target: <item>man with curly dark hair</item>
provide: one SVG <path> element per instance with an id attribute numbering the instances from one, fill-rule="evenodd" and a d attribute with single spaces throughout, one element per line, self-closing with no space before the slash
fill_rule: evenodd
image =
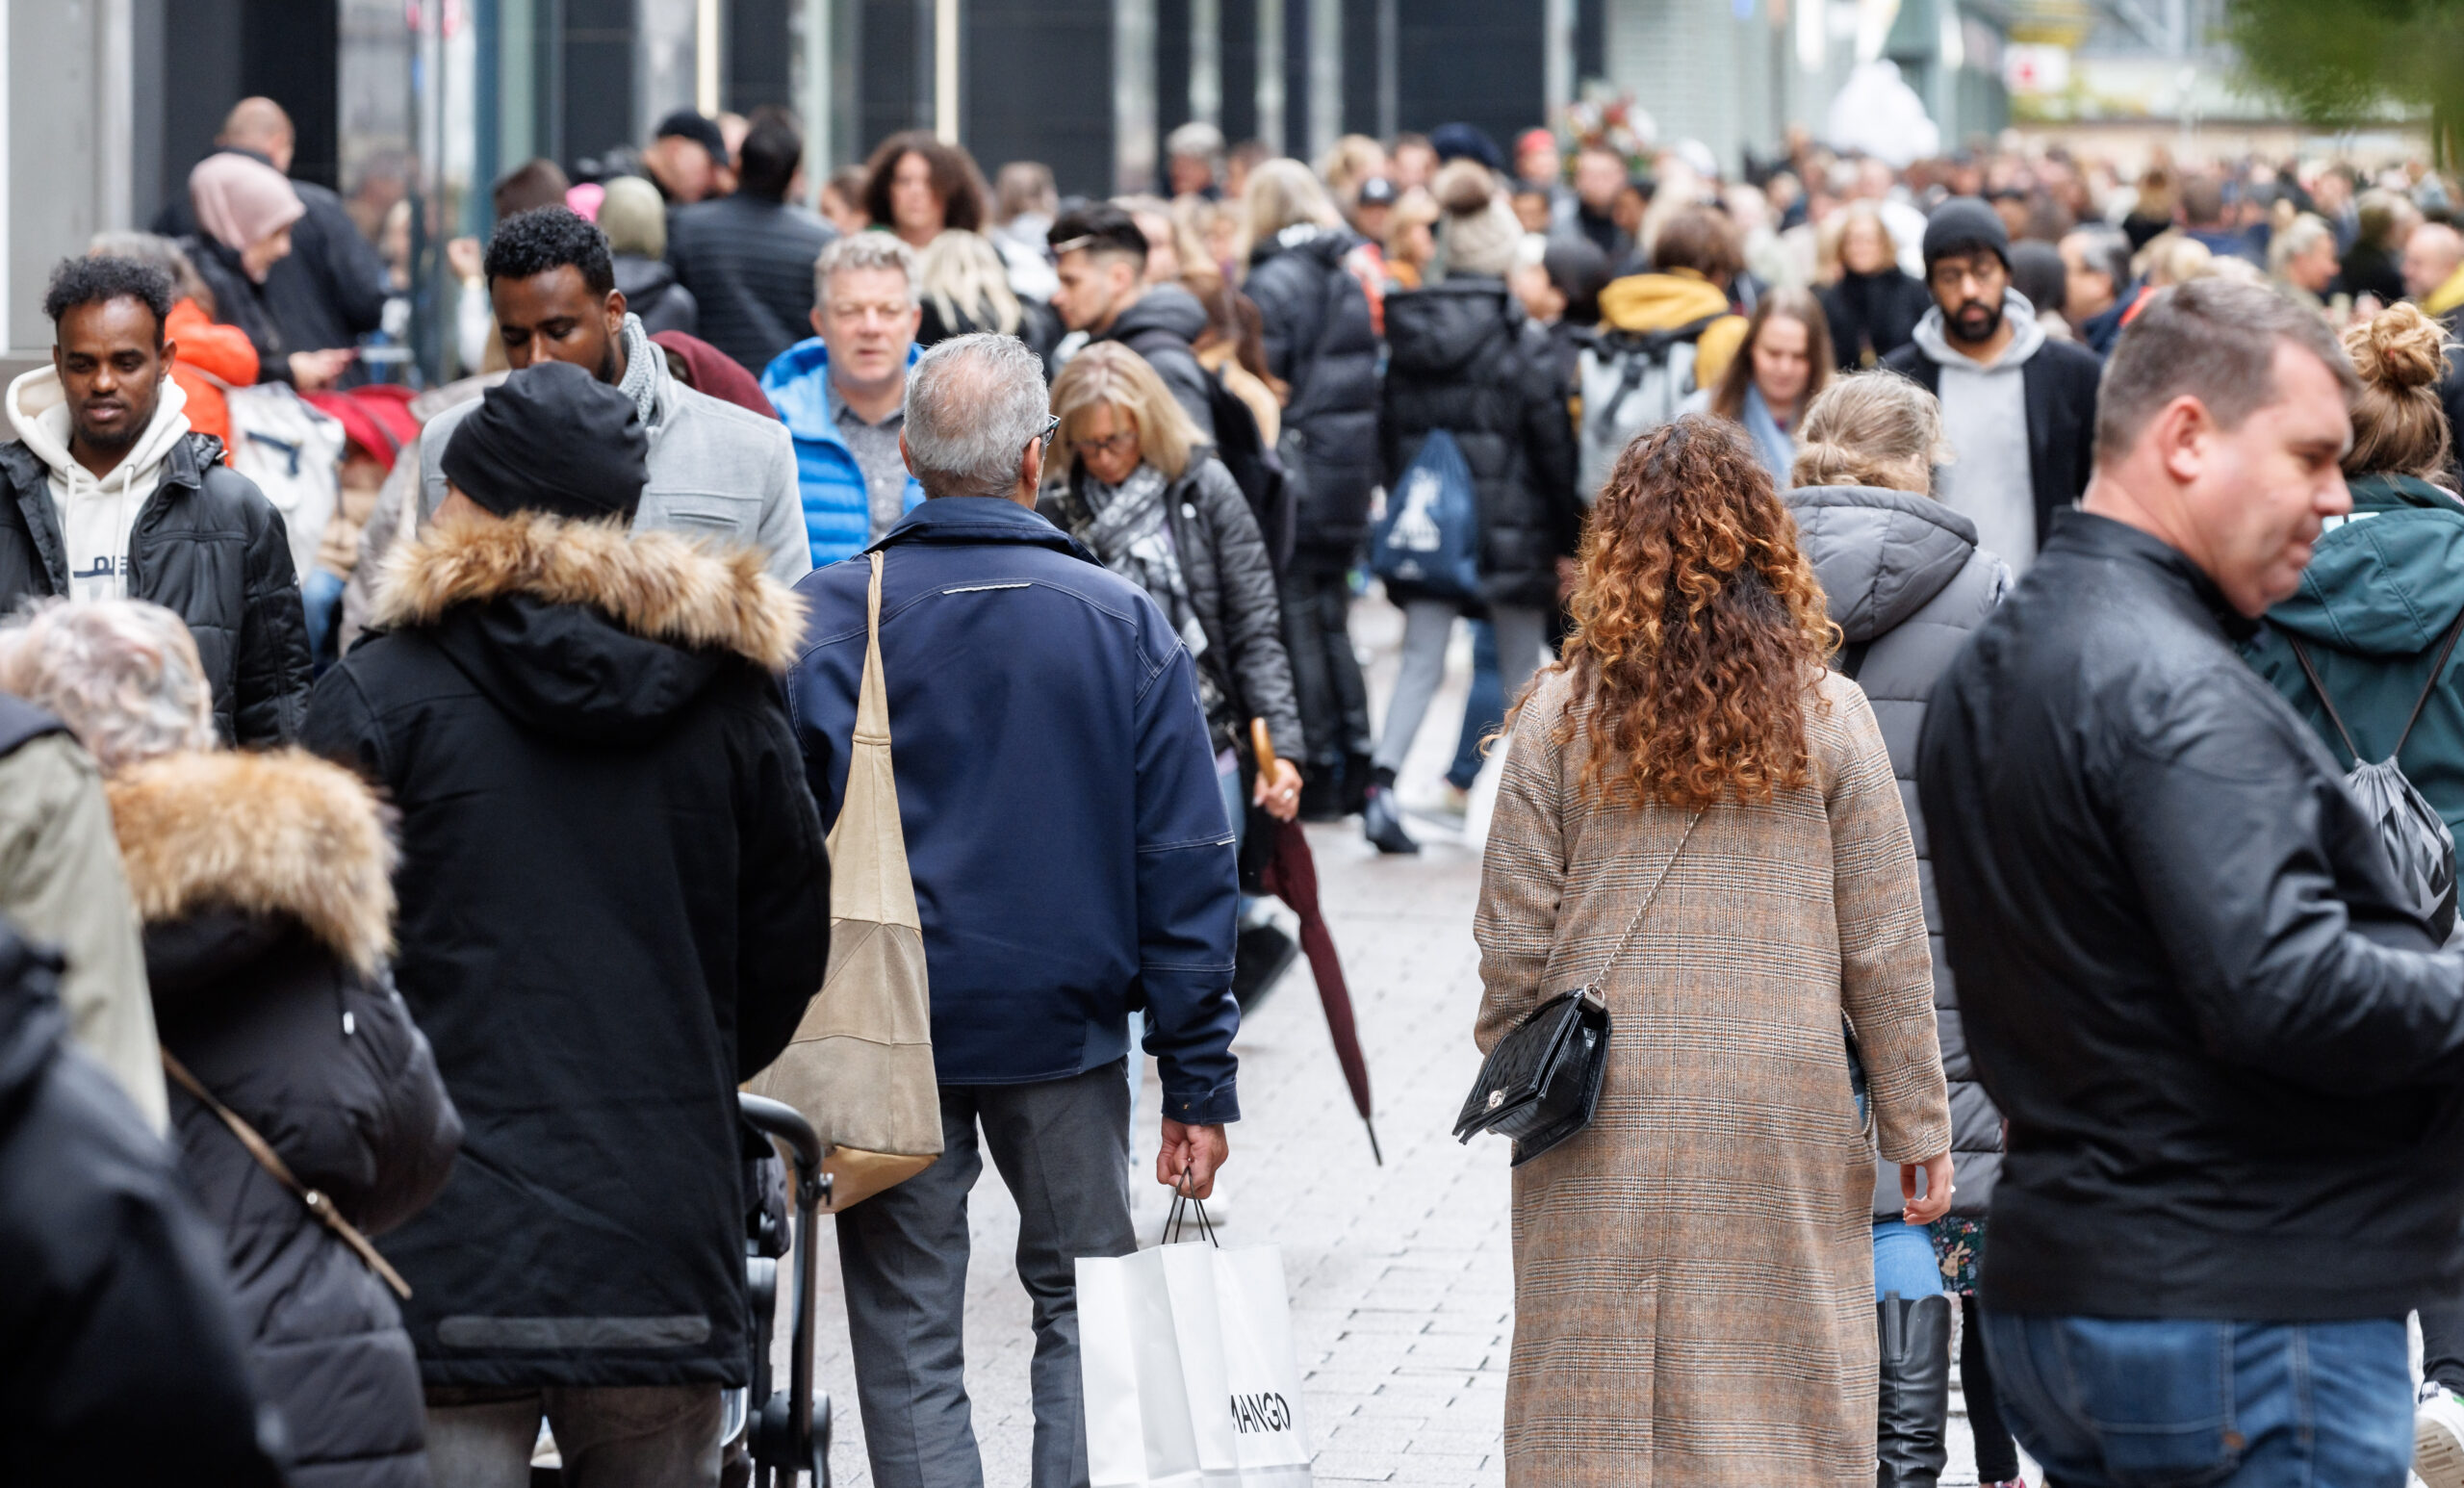
<path id="1" fill-rule="evenodd" d="M 167 376 L 178 347 L 163 331 L 174 298 L 170 276 L 160 267 L 109 255 L 64 259 L 53 270 L 43 305 L 57 331 L 51 365 L 19 375 L 6 390 L 6 411 L 20 437 L 0 448 L 0 611 L 38 596 L 151 601 L 178 613 L 193 635 L 212 685 L 216 725 L 225 740 L 244 744 L 285 743 L 298 731 L 312 675 L 304 611 L 282 518 L 254 483 L 223 464 L 221 441 L 191 432 L 183 391 Z"/>
<path id="2" fill-rule="evenodd" d="M 616 287 L 611 252 L 601 229 L 563 206 L 547 206 L 515 216 L 500 224 L 484 260 L 492 309 L 507 361 L 516 371 L 545 359 L 575 364 L 631 398 L 649 439 L 649 481 L 633 522 L 634 530 L 664 529 L 757 549 L 773 576 L 789 584 L 811 568 L 791 442 L 783 424 L 697 391 L 679 377 Z M 422 433 L 420 512 L 423 525 L 446 497 L 443 450 L 474 403 L 437 414 Z"/>

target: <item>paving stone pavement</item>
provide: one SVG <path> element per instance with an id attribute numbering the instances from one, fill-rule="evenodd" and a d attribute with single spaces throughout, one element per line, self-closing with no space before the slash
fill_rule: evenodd
<path id="1" fill-rule="evenodd" d="M 1426 847 L 1417 859 L 1379 859 L 1350 824 L 1311 829 L 1328 916 L 1347 969 L 1373 1087 L 1384 1166 L 1376 1166 L 1349 1101 L 1304 963 L 1245 1020 L 1238 1043 L 1245 1119 L 1232 1129 L 1225 1244 L 1281 1246 L 1319 1480 L 1454 1488 L 1502 1485 L 1501 1436 L 1512 1303 L 1506 1149 L 1500 1140 L 1458 1145 L 1448 1132 L 1478 1063 L 1469 1036 L 1479 988 L 1471 924 L 1478 879 L 1477 846 L 1460 832 L 1416 821 Z M 969 1200 L 973 1251 L 965 1329 L 968 1385 L 988 1485 L 1026 1485 L 1032 1430 L 1026 1372 L 1031 1350 L 1027 1302 L 1008 1263 L 1016 1236 L 1016 1210 L 990 1166 Z M 838 1404 L 834 1480 L 848 1486 L 869 1484 L 834 1249 L 824 1234 L 818 1377 Z M 1453 747 L 1468 651 L 1461 644 L 1403 781 L 1406 798 L 1434 785 Z M 1383 697 L 1400 620 L 1390 607 L 1361 604 L 1354 634 L 1372 667 L 1372 697 Z M 1151 1189 L 1157 1096 L 1150 1068 L 1142 1101 L 1138 1187 Z M 1951 1485 L 1976 1482 L 1963 1424 L 1955 1424 Z M 1139 1210 L 1141 1239 L 1152 1244 L 1163 1215 L 1160 1202 Z"/>

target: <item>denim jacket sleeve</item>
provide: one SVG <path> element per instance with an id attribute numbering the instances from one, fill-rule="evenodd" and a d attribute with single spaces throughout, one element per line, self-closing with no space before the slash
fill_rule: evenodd
<path id="1" fill-rule="evenodd" d="M 1238 886 L 1235 847 L 1224 812 L 1192 659 L 1176 643 L 1139 699 L 1137 756 L 1137 882 L 1141 979 L 1150 1015 L 1145 1049 L 1158 1059 L 1165 1116 L 1191 1125 L 1237 1121 L 1236 1059 L 1230 1047 L 1240 1017 L 1231 990 Z"/>

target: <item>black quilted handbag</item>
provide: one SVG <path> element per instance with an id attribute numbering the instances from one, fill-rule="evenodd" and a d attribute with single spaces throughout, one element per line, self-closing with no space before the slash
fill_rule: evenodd
<path id="1" fill-rule="evenodd" d="M 1521 1166 L 1583 1130 L 1593 1118 L 1601 1093 L 1610 1046 L 1611 1021 L 1601 986 L 1596 982 L 1551 997 L 1515 1025 L 1490 1051 L 1452 1131 L 1463 1143 L 1481 1132 L 1494 1132 L 1514 1141 L 1513 1166 Z M 1677 858 L 1681 856 L 1703 813 L 1698 809 L 1601 972 L 1603 978 L 1629 945 Z"/>

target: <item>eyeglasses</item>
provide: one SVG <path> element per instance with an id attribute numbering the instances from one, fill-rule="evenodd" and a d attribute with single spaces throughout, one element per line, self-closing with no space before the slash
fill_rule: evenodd
<path id="1" fill-rule="evenodd" d="M 1049 417 L 1046 424 L 1038 437 L 1044 450 L 1048 453 L 1052 442 L 1061 423 L 1059 416 L 1055 415 Z"/>
<path id="2" fill-rule="evenodd" d="M 1072 448 L 1080 458 L 1098 455 L 1109 455 L 1125 452 L 1135 448 L 1139 438 L 1138 432 L 1134 429 L 1121 431 L 1100 439 L 1077 439 L 1072 442 Z"/>

